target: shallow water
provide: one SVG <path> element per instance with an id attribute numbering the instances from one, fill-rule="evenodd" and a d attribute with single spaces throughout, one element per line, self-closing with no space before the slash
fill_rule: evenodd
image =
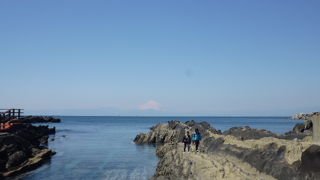
<path id="1" fill-rule="evenodd" d="M 158 123 L 172 120 L 187 121 L 193 120 L 200 121 L 206 121 L 218 129 L 225 130 L 235 126 L 248 126 L 270 130 L 277 133 L 283 133 L 289 131 L 298 121 L 291 120 L 287 117 L 97 117 L 63 116 L 65 117 L 58 117 L 62 119 L 62 123 L 52 124 L 49 126 L 55 126 L 57 130 L 56 134 L 49 138 L 55 141 L 49 141 L 49 147 L 58 153 L 49 162 L 36 170 L 17 178 L 25 180 L 37 180 L 50 179 L 54 180 L 65 179 L 71 180 L 76 179 L 96 179 L 101 180 L 106 179 L 110 180 L 115 179 L 143 180 L 149 178 L 154 174 L 158 160 L 155 154 L 155 147 L 147 145 L 135 145 L 133 142 L 134 137 L 141 132 L 148 132 L 150 127 Z"/>

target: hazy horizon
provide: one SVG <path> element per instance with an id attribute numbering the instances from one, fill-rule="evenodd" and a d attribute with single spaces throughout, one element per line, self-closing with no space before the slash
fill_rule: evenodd
<path id="1" fill-rule="evenodd" d="M 242 113 L 244 114 L 238 113 L 238 114 L 230 112 L 223 114 L 213 114 L 191 113 L 177 113 L 161 112 L 153 110 L 143 111 L 143 113 L 136 113 L 136 110 L 130 110 L 132 111 L 127 110 L 122 112 L 112 109 L 107 109 L 109 110 L 103 109 L 90 110 L 84 109 L 74 109 L 72 110 L 69 109 L 65 110 L 26 110 L 24 111 L 24 115 L 32 115 L 55 116 L 109 116 L 116 117 L 120 116 L 135 117 L 291 117 L 297 113 L 290 114 L 280 113 L 280 112 L 276 114 L 253 114 L 255 113 L 248 114 Z M 296 112 L 299 113 L 313 113 L 311 112 Z"/>
<path id="2" fill-rule="evenodd" d="M 0 1 L 0 68 L 1 83 L 0 88 L 0 108 L 23 108 L 27 114 L 85 115 L 178 116 L 290 116 L 296 113 L 320 111 L 320 85 L 317 81 L 320 76 L 320 22 L 320 2 L 312 0 L 308 1 L 290 0 L 250 1 L 149 1 L 144 0 L 132 1 L 104 1 L 100 0 L 86 1 L 48 1 L 44 0 L 16 1 Z"/>
<path id="3" fill-rule="evenodd" d="M 281 115 L 275 116 L 266 116 L 268 115 L 262 116 L 252 116 L 230 115 L 223 115 L 215 116 L 197 115 L 193 116 L 181 115 L 182 116 L 174 115 L 61 115 L 49 114 L 51 115 L 45 114 L 35 114 L 37 115 L 32 114 L 28 114 L 23 116 L 43 116 L 62 117 L 152 117 L 158 118 L 157 117 L 161 118 L 170 117 L 176 118 L 175 117 L 179 118 L 180 117 L 190 117 L 199 118 L 203 117 L 224 118 L 270 118 L 276 117 L 283 118 L 290 118 L 293 116 L 279 116 Z M 299 121 L 303 121 L 305 120 L 301 120 Z M 300 120 L 295 120 L 298 121 Z M 172 120 L 174 120 L 173 118 Z M 196 119 L 195 120 L 196 122 Z"/>

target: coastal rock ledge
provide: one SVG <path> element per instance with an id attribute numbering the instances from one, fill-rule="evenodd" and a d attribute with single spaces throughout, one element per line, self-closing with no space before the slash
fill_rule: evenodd
<path id="1" fill-rule="evenodd" d="M 0 131 L 0 179 L 10 179 L 15 176 L 34 169 L 38 167 L 51 159 L 55 152 L 47 148 L 48 139 L 49 135 L 55 133 L 55 128 L 50 128 L 47 126 L 42 125 L 40 126 L 35 126 L 31 124 L 27 123 L 20 123 L 22 124 L 17 124 L 8 130 Z"/>
<path id="2" fill-rule="evenodd" d="M 250 180 L 254 180 L 258 179 L 263 180 L 273 179 L 286 180 L 313 180 L 320 179 L 320 146 L 312 144 L 312 138 L 308 134 L 301 137 L 301 132 L 294 134 L 294 131 L 283 135 L 275 134 L 269 131 L 256 129 L 248 127 L 236 127 L 224 132 L 219 131 L 206 122 L 200 122 L 190 121 L 185 123 L 177 121 L 169 121 L 171 122 L 161 124 L 151 127 L 150 132 L 138 134 L 134 140 L 138 144 L 157 144 L 157 155 L 160 159 L 155 174 L 151 179 L 156 180 L 180 180 L 184 179 L 193 180 L 204 180 L 219 179 L 242 180 L 246 179 Z M 186 131 L 193 133 L 196 128 L 200 129 L 203 139 L 200 144 L 200 152 L 195 152 L 193 145 L 190 153 L 184 153 L 183 148 L 182 139 Z"/>

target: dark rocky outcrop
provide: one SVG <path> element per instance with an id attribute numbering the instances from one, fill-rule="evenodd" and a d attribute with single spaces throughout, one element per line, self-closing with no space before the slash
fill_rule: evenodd
<path id="1" fill-rule="evenodd" d="M 305 171 L 307 171 L 320 172 L 320 146 L 316 145 L 311 145 L 307 150 L 302 153 L 301 160 L 301 169 Z"/>
<path id="2" fill-rule="evenodd" d="M 280 135 L 279 138 L 288 139 L 302 139 L 306 137 L 307 136 L 311 136 L 313 131 L 313 124 L 311 120 L 306 120 L 305 122 L 301 123 L 297 123 L 293 128 L 291 131 L 287 132 L 283 135 Z"/>
<path id="3" fill-rule="evenodd" d="M 26 116 L 19 119 L 9 121 L 11 122 L 28 123 L 57 123 L 61 122 L 61 119 L 52 117 L 50 116 Z"/>
<path id="4" fill-rule="evenodd" d="M 233 127 L 223 132 L 223 135 L 230 135 L 235 137 L 240 140 L 260 139 L 266 137 L 273 137 L 281 139 L 286 139 L 290 140 L 297 139 L 301 140 L 307 136 L 311 136 L 312 134 L 312 120 L 308 120 L 302 123 L 297 123 L 291 131 L 287 132 L 284 134 L 276 134 L 270 131 L 264 130 L 265 129 L 260 129 L 252 128 L 248 126 L 240 127 Z"/>
<path id="5" fill-rule="evenodd" d="M 294 127 L 292 131 L 296 133 L 310 133 L 308 134 L 312 133 L 313 125 L 312 121 L 310 120 L 308 120 L 303 123 L 297 123 Z"/>
<path id="6" fill-rule="evenodd" d="M 270 131 L 268 131 L 263 129 L 259 129 L 251 128 L 249 126 L 246 126 L 242 127 L 235 127 L 231 128 L 228 130 L 223 132 L 223 135 L 231 135 L 236 137 L 240 140 L 258 139 L 260 139 L 264 137 L 276 137 L 278 136 Z"/>
<path id="7" fill-rule="evenodd" d="M 46 144 L 48 140 L 48 135 L 54 133 L 56 129 L 45 126 L 34 126 L 30 124 L 17 124 L 10 129 L 4 132 L 0 132 L 0 178 L 13 176 L 34 168 L 38 166 L 50 158 L 55 152 L 46 148 L 48 147 L 43 145 Z"/>

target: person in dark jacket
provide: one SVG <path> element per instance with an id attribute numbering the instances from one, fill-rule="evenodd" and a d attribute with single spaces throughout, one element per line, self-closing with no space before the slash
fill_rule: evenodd
<path id="1" fill-rule="evenodd" d="M 198 129 L 195 129 L 195 134 L 192 135 L 192 139 L 196 146 L 196 152 L 199 152 L 198 148 L 199 146 L 200 141 L 202 138 L 202 137 Z"/>
<path id="2" fill-rule="evenodd" d="M 188 147 L 188 152 L 190 152 L 191 138 L 190 133 L 189 135 L 189 131 L 186 132 L 188 133 L 184 136 L 183 140 L 184 146 L 184 152 L 186 152 L 186 147 Z"/>

